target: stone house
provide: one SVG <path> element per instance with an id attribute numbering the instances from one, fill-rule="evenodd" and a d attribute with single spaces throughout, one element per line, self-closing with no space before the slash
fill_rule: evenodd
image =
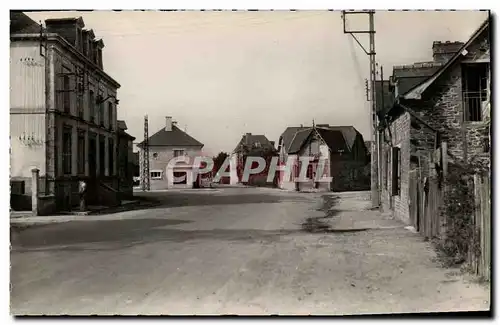
<path id="1" fill-rule="evenodd" d="M 167 115 L 165 126 L 149 137 L 148 141 L 149 151 L 149 160 L 150 186 L 151 190 L 157 190 L 175 188 L 193 188 L 196 181 L 194 174 L 194 169 L 193 164 L 195 157 L 202 156 L 202 149 L 204 145 L 177 127 L 176 122 L 171 119 L 173 118 Z M 143 170 L 144 140 L 136 146 L 139 148 L 140 161 L 140 169 Z M 176 157 L 179 161 L 174 165 L 169 166 L 169 162 Z"/>
<path id="2" fill-rule="evenodd" d="M 368 189 L 370 185 L 369 174 L 366 173 L 368 163 L 366 146 L 361 134 L 353 126 L 331 126 L 327 124 L 319 124 L 312 127 L 295 127 L 287 128 L 280 138 L 279 145 L 279 165 L 285 165 L 289 158 L 294 159 L 295 163 L 288 178 L 284 170 L 278 173 L 278 187 L 287 190 L 307 191 L 314 189 L 320 191 L 336 191 L 334 192 Z M 306 172 L 306 182 L 297 182 L 301 168 L 300 158 L 305 156 L 312 157 L 312 161 L 308 165 Z M 322 176 L 316 175 L 321 159 L 324 164 L 319 168 L 323 170 L 323 177 L 332 177 L 332 181 L 327 183 L 315 181 Z"/>
<path id="3" fill-rule="evenodd" d="M 68 210 L 78 205 L 78 181 L 86 180 L 89 190 L 88 204 L 114 205 L 118 199 L 117 148 L 117 111 L 118 105 L 117 92 L 121 85 L 105 72 L 102 57 L 103 41 L 96 38 L 92 29 L 85 29 L 83 18 L 46 19 L 44 29 L 22 12 L 11 11 L 10 50 L 10 146 L 11 182 L 13 190 L 27 195 L 31 193 L 31 168 L 38 168 L 40 175 L 38 188 L 44 200 L 52 202 L 53 210 Z"/>
<path id="4" fill-rule="evenodd" d="M 394 67 L 391 92 L 394 97 L 394 104 L 388 109 L 379 107 L 379 114 L 384 116 L 384 145 L 382 150 L 383 160 L 382 208 L 393 211 L 396 217 L 409 224 L 415 223 L 417 220 L 410 220 L 410 209 L 415 202 L 411 202 L 409 195 L 410 173 L 418 171 L 422 177 L 429 177 L 429 155 L 440 146 L 442 141 L 447 141 L 449 159 L 470 161 L 474 159 L 489 164 L 490 158 L 489 138 L 490 84 L 491 77 L 490 66 L 490 35 L 489 20 L 486 20 L 466 43 L 456 42 L 433 42 L 434 62 L 400 67 Z"/>

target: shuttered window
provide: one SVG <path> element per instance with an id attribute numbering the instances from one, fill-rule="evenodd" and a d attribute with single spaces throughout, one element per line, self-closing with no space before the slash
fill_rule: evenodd
<path id="1" fill-rule="evenodd" d="M 392 150 L 392 196 L 396 196 L 400 195 L 401 189 L 401 159 L 400 148 L 396 147 L 393 147 Z"/>

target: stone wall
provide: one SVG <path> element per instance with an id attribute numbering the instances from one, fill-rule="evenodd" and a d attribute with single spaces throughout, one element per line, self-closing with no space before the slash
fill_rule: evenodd
<path id="1" fill-rule="evenodd" d="M 391 144 L 386 142 L 383 146 L 382 153 L 383 160 L 382 161 L 382 189 L 381 194 L 382 200 L 382 207 L 384 211 L 393 211 L 395 217 L 406 223 L 410 223 L 409 212 L 409 182 L 411 166 L 410 167 L 411 146 L 410 142 L 411 130 L 411 119 L 409 113 L 405 112 L 396 118 L 390 125 L 391 135 L 390 141 L 394 147 L 399 147 L 401 156 L 400 169 L 401 178 L 400 179 L 400 191 L 399 195 L 392 196 L 392 163 L 393 159 L 392 154 Z"/>

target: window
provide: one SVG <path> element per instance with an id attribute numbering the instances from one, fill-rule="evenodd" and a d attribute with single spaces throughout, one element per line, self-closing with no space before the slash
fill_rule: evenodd
<path id="1" fill-rule="evenodd" d="M 110 129 L 113 129 L 113 124 L 114 126 L 113 119 L 113 104 L 110 102 L 108 102 L 108 125 Z"/>
<path id="2" fill-rule="evenodd" d="M 306 178 L 308 179 L 312 179 L 313 177 L 313 168 L 312 164 L 308 164 L 307 169 Z"/>
<path id="3" fill-rule="evenodd" d="M 85 159 L 86 155 L 85 154 L 85 132 L 83 131 L 79 131 L 78 134 L 78 151 L 77 155 L 78 159 L 77 165 L 78 163 L 78 174 L 82 175 L 85 174 Z"/>
<path id="4" fill-rule="evenodd" d="M 83 84 L 79 82 L 78 86 L 77 101 L 77 105 L 78 117 L 82 119 L 84 118 L 83 98 L 84 93 L 83 90 Z"/>
<path id="5" fill-rule="evenodd" d="M 254 147 L 256 148 L 260 148 L 261 147 L 261 143 L 257 141 L 257 142 L 254 143 Z"/>
<path id="6" fill-rule="evenodd" d="M 70 79 L 69 75 L 65 74 L 63 77 L 63 106 L 64 112 L 69 113 L 70 113 L 71 109 L 71 98 Z"/>
<path id="7" fill-rule="evenodd" d="M 156 180 L 161 180 L 162 178 L 162 173 L 163 175 L 162 171 L 151 171 L 150 174 L 150 178 Z"/>
<path id="8" fill-rule="evenodd" d="M 483 136 L 482 141 L 483 139 L 483 152 L 486 153 L 490 153 L 491 148 L 490 145 L 490 137 L 488 136 Z"/>
<path id="9" fill-rule="evenodd" d="M 114 171 L 114 161 L 115 153 L 114 142 L 112 138 L 109 138 L 108 141 L 108 156 L 109 174 L 111 176 L 115 174 Z"/>
<path id="10" fill-rule="evenodd" d="M 393 147 L 392 150 L 392 196 L 396 196 L 400 195 L 401 179 L 401 159 L 400 148 L 396 147 Z"/>
<path id="11" fill-rule="evenodd" d="M 103 68 L 102 53 L 102 49 L 99 48 L 97 51 L 97 64 L 101 69 Z"/>
<path id="12" fill-rule="evenodd" d="M 483 107 L 489 100 L 488 84 L 489 66 L 487 63 L 474 63 L 472 64 L 466 64 L 462 65 L 462 89 L 463 93 L 465 121 L 483 121 Z"/>
<path id="13" fill-rule="evenodd" d="M 105 114 L 104 109 L 104 102 L 102 102 L 103 98 L 104 98 L 102 93 L 100 93 L 99 98 L 99 107 L 98 105 L 99 113 L 99 124 L 102 126 L 104 126 L 104 118 Z"/>
<path id="14" fill-rule="evenodd" d="M 89 92 L 89 104 L 88 102 L 89 107 L 89 111 L 90 121 L 93 122 L 95 121 L 95 99 L 94 92 L 95 91 L 91 90 Z"/>
<path id="15" fill-rule="evenodd" d="M 104 136 L 100 136 L 99 139 L 99 169 L 100 175 L 105 175 L 105 138 Z"/>
<path id="16" fill-rule="evenodd" d="M 63 151 L 62 155 L 63 165 L 63 172 L 65 175 L 73 173 L 72 172 L 72 131 L 71 127 L 70 127 L 65 126 L 63 130 Z"/>
<path id="17" fill-rule="evenodd" d="M 180 157 L 184 155 L 184 150 L 182 149 L 178 149 L 180 150 L 174 150 L 174 157 Z"/>
<path id="18" fill-rule="evenodd" d="M 84 56 L 88 56 L 89 44 L 88 39 L 88 35 L 89 34 L 85 33 L 82 38 L 82 54 L 83 52 Z"/>

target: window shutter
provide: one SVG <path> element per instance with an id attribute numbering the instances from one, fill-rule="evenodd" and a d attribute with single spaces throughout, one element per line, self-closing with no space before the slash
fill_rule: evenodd
<path id="1" fill-rule="evenodd" d="M 399 156 L 400 148 L 396 147 L 393 147 L 392 150 L 392 196 L 399 195 Z"/>

